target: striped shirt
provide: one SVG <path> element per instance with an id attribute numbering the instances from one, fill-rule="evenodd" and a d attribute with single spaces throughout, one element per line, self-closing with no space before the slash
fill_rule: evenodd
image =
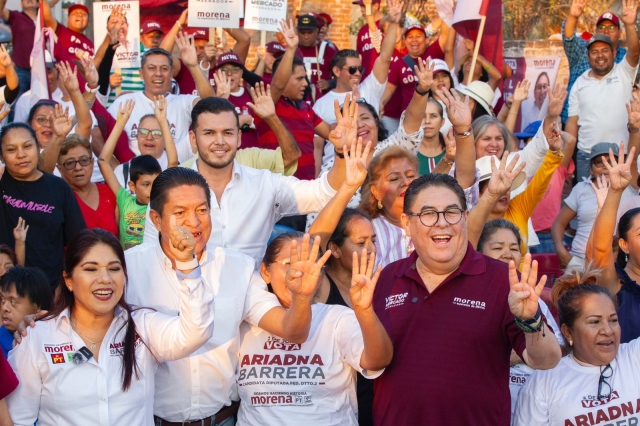
<path id="1" fill-rule="evenodd" d="M 144 82 L 140 75 L 140 68 L 120 68 L 122 80 L 121 87 L 121 93 L 132 92 L 137 92 L 144 91 Z M 106 107 L 108 108 L 116 99 L 116 90 L 114 88 L 109 91 L 107 103 Z M 148 49 L 140 42 L 140 56 Z M 111 75 L 115 74 L 115 68 L 112 68 Z"/>
<path id="2" fill-rule="evenodd" d="M 379 264 L 384 268 L 389 264 L 398 260 L 406 258 L 413 250 L 413 245 L 410 237 L 406 235 L 405 230 L 390 223 L 383 215 L 372 220 L 376 238 L 376 268 Z"/>

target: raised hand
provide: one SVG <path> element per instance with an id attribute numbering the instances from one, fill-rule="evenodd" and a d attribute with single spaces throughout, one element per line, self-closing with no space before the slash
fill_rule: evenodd
<path id="1" fill-rule="evenodd" d="M 58 70 L 63 81 L 64 86 L 67 92 L 71 93 L 79 90 L 79 83 L 77 77 L 77 67 L 72 70 L 68 62 L 62 61 L 55 64 L 55 65 Z"/>
<path id="2" fill-rule="evenodd" d="M 637 0 L 622 0 L 622 8 L 621 19 L 625 25 L 634 25 L 637 18 L 637 12 L 638 4 Z"/>
<path id="3" fill-rule="evenodd" d="M 98 86 L 99 78 L 97 70 L 95 65 L 92 59 L 88 57 L 84 56 L 79 58 L 80 66 L 80 70 L 86 81 L 88 86 L 94 88 Z"/>
<path id="4" fill-rule="evenodd" d="M 167 122 L 166 113 L 167 115 L 167 101 L 164 95 L 160 95 L 158 96 L 154 96 L 154 114 L 159 123 Z M 126 102 L 132 101 L 131 99 Z M 130 117 L 131 112 L 129 112 Z M 126 103 L 125 106 L 126 108 Z"/>
<path id="5" fill-rule="evenodd" d="M 463 102 L 455 89 L 451 89 L 450 91 L 437 89 L 436 93 L 446 106 L 448 117 L 453 126 L 458 133 L 466 132 L 471 127 L 472 119 L 472 115 L 469 106 L 469 100 L 468 96 Z"/>
<path id="6" fill-rule="evenodd" d="M 630 183 L 632 179 L 631 168 L 631 164 L 633 160 L 635 152 L 635 147 L 632 147 L 625 163 L 624 142 L 621 141 L 618 161 L 616 161 L 613 150 L 609 149 L 609 162 L 603 156 L 603 162 L 609 173 L 609 185 L 611 190 L 624 190 Z"/>
<path id="7" fill-rule="evenodd" d="M 280 27 L 280 34 L 282 34 L 286 47 L 292 49 L 296 49 L 299 43 L 299 39 L 294 29 L 293 20 L 290 19 L 288 23 L 285 19 L 280 22 L 281 29 Z"/>
<path id="8" fill-rule="evenodd" d="M 436 6 L 435 3 L 431 2 L 427 2 L 425 10 L 425 13 L 429 19 L 430 22 L 433 23 L 440 21 L 440 17 Z"/>
<path id="9" fill-rule="evenodd" d="M 216 96 L 225 99 L 229 99 L 230 93 L 230 80 L 225 72 L 219 69 L 214 73 L 214 79 L 216 86 Z"/>
<path id="10" fill-rule="evenodd" d="M 286 274 L 285 279 L 287 287 L 293 295 L 310 299 L 315 295 L 322 273 L 322 268 L 331 255 L 331 251 L 327 250 L 319 260 L 318 256 L 320 245 L 320 237 L 315 237 L 313 244 L 310 250 L 310 238 L 309 234 L 305 234 L 302 240 L 300 254 L 298 254 L 297 244 L 297 240 L 292 240 L 290 247 L 291 252 L 290 257 L 290 267 Z"/>
<path id="11" fill-rule="evenodd" d="M 584 8 L 586 5 L 588 0 L 573 0 L 570 9 L 569 15 L 573 17 L 578 18 L 583 14 Z"/>
<path id="12" fill-rule="evenodd" d="M 109 82 L 110 86 L 113 88 L 119 87 L 122 83 L 122 79 L 123 81 L 121 74 L 115 73 L 110 75 Z"/>
<path id="13" fill-rule="evenodd" d="M 352 99 L 350 94 L 347 94 L 341 112 L 338 100 L 334 100 L 334 109 L 337 122 L 337 126 L 329 133 L 329 140 L 339 152 L 345 145 L 350 146 L 357 141 L 357 122 L 358 108 L 356 99 Z"/>
<path id="14" fill-rule="evenodd" d="M 516 265 L 513 260 L 509 262 L 509 271 L 510 291 L 508 297 L 508 304 L 512 314 L 517 318 L 524 321 L 528 320 L 534 317 L 537 312 L 539 307 L 538 302 L 540 295 L 547 281 L 547 277 L 545 274 L 537 283 L 538 267 L 538 261 L 531 261 L 531 254 L 527 253 L 525 256 L 520 278 L 518 278 Z"/>
<path id="15" fill-rule="evenodd" d="M 188 18 L 188 8 L 187 8 L 183 10 L 178 20 L 181 26 L 185 26 L 187 24 Z"/>
<path id="16" fill-rule="evenodd" d="M 404 2 L 395 0 L 387 0 L 387 14 L 389 18 L 389 22 L 397 24 L 399 23 L 402 17 L 403 5 L 404 7 Z"/>
<path id="17" fill-rule="evenodd" d="M 359 85 L 355 82 L 351 84 L 352 91 L 351 91 L 353 99 L 357 100 L 356 101 L 361 98 L 361 95 L 359 89 Z"/>
<path id="18" fill-rule="evenodd" d="M 372 144 L 370 140 L 364 149 L 362 149 L 362 138 L 359 137 L 356 144 L 350 145 L 352 147 L 344 146 L 343 151 L 345 158 L 346 167 L 345 174 L 345 185 L 355 188 L 359 188 L 365 181 L 367 174 L 367 168 L 369 160 L 369 154 Z"/>
<path id="19" fill-rule="evenodd" d="M 207 43 L 204 48 L 204 53 L 205 57 L 210 64 L 213 64 L 215 60 L 218 55 L 218 49 L 215 43 Z"/>
<path id="20" fill-rule="evenodd" d="M 445 155 L 444 159 L 449 163 L 453 163 L 455 161 L 456 151 L 456 142 L 453 131 L 453 127 L 451 127 L 448 132 L 448 133 L 443 135 L 445 142 Z"/>
<path id="21" fill-rule="evenodd" d="M 41 310 L 35 314 L 25 315 L 23 319 L 17 326 L 17 328 L 13 335 L 14 339 L 12 346 L 14 347 L 22 342 L 22 338 L 27 336 L 27 331 L 28 327 L 35 328 L 35 322 L 45 317 L 48 312 L 47 310 Z"/>
<path id="22" fill-rule="evenodd" d="M 513 95 L 513 101 L 518 102 L 522 102 L 528 99 L 530 86 L 531 86 L 531 82 L 525 79 L 519 82 L 518 82 Z"/>
<path id="23" fill-rule="evenodd" d="M 507 163 L 509 152 L 505 151 L 501 159 L 498 167 L 496 167 L 497 158 L 491 161 L 491 168 L 492 174 L 487 187 L 488 193 L 498 198 L 500 198 L 506 194 L 507 194 L 516 178 L 523 170 L 526 165 L 523 161 L 520 165 L 517 165 L 519 157 L 517 153 L 507 166 Z"/>
<path id="24" fill-rule="evenodd" d="M 463 39 L 463 44 L 470 54 L 471 53 L 474 51 L 474 46 L 475 44 L 473 40 L 469 39 Z"/>
<path id="25" fill-rule="evenodd" d="M 606 179 L 605 175 L 595 176 L 595 182 L 591 181 L 590 183 L 595 192 L 598 206 L 598 211 L 602 208 L 606 199 L 608 192 L 609 186 Z"/>
<path id="26" fill-rule="evenodd" d="M 125 21 L 125 16 L 126 14 L 122 12 L 122 6 L 117 6 L 112 9 L 112 11 L 107 21 L 107 33 L 109 37 L 111 45 L 118 42 L 118 34 L 121 28 Z"/>
<path id="27" fill-rule="evenodd" d="M 549 131 L 546 135 L 550 151 L 555 152 L 562 150 L 563 144 L 562 136 L 560 131 L 558 131 L 556 122 L 554 122 L 550 125 Z"/>
<path id="28" fill-rule="evenodd" d="M 566 98 L 568 94 L 567 90 L 567 86 L 557 83 L 553 91 L 552 92 L 551 87 L 547 88 L 549 100 L 548 107 L 547 117 L 553 119 L 557 119 L 560 115 Z"/>
<path id="29" fill-rule="evenodd" d="M 634 92 L 634 99 L 631 100 L 629 104 L 626 104 L 628 115 L 628 125 L 630 129 L 635 130 L 640 129 L 640 100 L 638 99 L 639 95 L 635 94 L 638 92 Z"/>
<path id="30" fill-rule="evenodd" d="M 58 138 L 64 139 L 68 134 L 71 130 L 73 126 L 73 120 L 74 116 L 69 117 L 69 107 L 63 108 L 61 104 L 56 104 L 54 108 L 54 114 L 49 117 L 50 120 L 52 120 L 54 133 Z"/>
<path id="31" fill-rule="evenodd" d="M 264 60 L 266 56 L 266 47 L 264 46 L 258 46 L 257 49 L 257 54 L 258 60 Z"/>
<path id="32" fill-rule="evenodd" d="M 4 67 L 6 68 L 11 66 L 12 65 L 12 61 L 10 56 L 6 49 L 6 48 L 4 44 L 0 44 L 0 64 Z"/>
<path id="33" fill-rule="evenodd" d="M 117 121 L 121 121 L 126 124 L 131 116 L 133 110 L 135 106 L 135 101 L 129 98 L 124 104 L 122 103 L 119 104 L 118 111 Z M 154 104 L 155 106 L 155 101 Z"/>
<path id="34" fill-rule="evenodd" d="M 195 48 L 193 36 L 189 36 L 184 32 L 179 32 L 176 37 L 175 43 L 178 48 L 180 52 L 180 58 L 184 64 L 188 67 L 192 67 L 198 65 L 197 53 Z"/>
<path id="35" fill-rule="evenodd" d="M 253 88 L 250 87 L 249 92 L 253 102 L 247 102 L 247 106 L 254 112 L 254 114 L 263 120 L 276 115 L 276 108 L 270 93 L 270 85 L 266 85 L 266 89 L 264 83 L 265 82 L 260 82 Z"/>
<path id="36" fill-rule="evenodd" d="M 362 250 L 360 262 L 358 262 L 358 257 L 357 252 L 353 251 L 352 272 L 352 276 L 350 292 L 350 297 L 352 304 L 354 310 L 362 310 L 371 309 L 374 291 L 382 269 L 379 265 L 374 274 L 375 257 L 375 253 L 371 253 L 368 258 L 366 248 Z"/>
<path id="37" fill-rule="evenodd" d="M 30 226 L 26 225 L 26 221 L 21 217 L 19 217 L 18 223 L 16 227 L 13 229 L 13 233 L 15 241 L 18 242 L 16 241 L 26 242 L 27 232 Z"/>
<path id="38" fill-rule="evenodd" d="M 414 71 L 417 78 L 418 79 L 417 84 L 419 91 L 424 92 L 430 89 L 433 81 L 433 74 L 435 63 L 431 61 L 431 58 L 426 61 L 419 59 L 414 67 Z"/>
<path id="39" fill-rule="evenodd" d="M 178 262 L 190 262 L 194 257 L 194 255 L 196 244 L 195 238 L 189 229 L 183 226 L 178 226 L 176 216 L 171 214 L 170 221 L 170 244 L 168 248 L 170 252 Z"/>

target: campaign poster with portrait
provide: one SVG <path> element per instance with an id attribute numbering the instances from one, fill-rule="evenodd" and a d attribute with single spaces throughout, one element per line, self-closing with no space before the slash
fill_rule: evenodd
<path id="1" fill-rule="evenodd" d="M 239 28 L 239 22 L 243 0 L 189 0 L 188 3 L 189 12 L 188 17 L 188 26 L 192 28 Z"/>
<path id="2" fill-rule="evenodd" d="M 246 0 L 244 27 L 248 29 L 278 32 L 280 25 L 280 21 L 286 18 L 287 10 L 287 0 Z"/>
<path id="3" fill-rule="evenodd" d="M 120 30 L 117 37 L 119 44 L 116 50 L 112 68 L 140 68 L 140 22 L 139 1 L 117 1 L 115 2 L 99 2 L 93 3 L 93 19 L 95 40 L 99 41 L 98 46 L 107 35 L 107 23 L 110 15 L 115 7 L 120 6 L 125 14 L 125 21 Z"/>
<path id="4" fill-rule="evenodd" d="M 529 91 L 528 99 L 523 102 L 520 108 L 516 125 L 516 132 L 522 132 L 530 124 L 536 121 L 543 120 L 546 115 L 548 106 L 548 88 L 553 89 L 556 82 L 561 60 L 561 56 L 532 56 L 534 57 L 505 58 L 505 62 L 513 69 L 513 75 L 505 81 L 504 88 L 504 100 L 512 96 L 518 83 L 526 78 L 531 83 Z"/>

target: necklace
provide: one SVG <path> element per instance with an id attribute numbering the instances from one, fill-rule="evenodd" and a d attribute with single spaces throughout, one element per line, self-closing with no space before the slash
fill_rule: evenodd
<path id="1" fill-rule="evenodd" d="M 83 338 L 90 342 L 90 348 L 92 351 L 97 349 L 97 342 L 95 342 L 93 341 L 83 334 L 77 329 L 77 325 L 75 321 L 72 321 L 71 324 L 73 330 Z"/>

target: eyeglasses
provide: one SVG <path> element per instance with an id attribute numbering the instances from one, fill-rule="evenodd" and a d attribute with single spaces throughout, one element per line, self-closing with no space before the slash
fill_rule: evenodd
<path id="1" fill-rule="evenodd" d="M 618 27 L 614 25 L 601 25 L 596 28 L 603 32 L 608 31 L 613 31 L 618 29 Z"/>
<path id="2" fill-rule="evenodd" d="M 446 222 L 450 225 L 454 225 L 460 222 L 462 218 L 464 210 L 456 207 L 452 207 L 444 211 L 429 210 L 425 210 L 421 212 L 417 213 L 409 213 L 408 216 L 417 216 L 423 225 L 429 227 L 435 226 L 437 223 L 441 214 Z"/>
<path id="3" fill-rule="evenodd" d="M 280 261 L 275 261 L 271 264 L 277 264 L 285 267 L 288 268 L 291 266 L 291 260 L 289 259 L 285 259 Z M 321 269 L 320 273 L 321 275 L 325 273 L 326 266 L 323 266 Z"/>
<path id="4" fill-rule="evenodd" d="M 86 156 L 82 156 L 77 160 L 73 160 L 71 159 L 66 161 L 62 164 L 65 169 L 67 170 L 71 170 L 75 169 L 77 163 L 79 163 L 83 167 L 88 165 L 91 163 L 92 157 Z"/>
<path id="5" fill-rule="evenodd" d="M 358 70 L 361 74 L 364 74 L 365 69 L 364 66 L 350 66 L 341 69 L 347 69 L 350 75 L 354 75 Z"/>
<path id="6" fill-rule="evenodd" d="M 36 122 L 40 125 L 52 124 L 53 122 L 53 118 L 42 115 L 39 115 L 35 117 Z"/>
<path id="7" fill-rule="evenodd" d="M 599 381 L 597 399 L 605 399 L 610 397 L 612 392 L 611 385 L 606 381 L 611 378 L 613 374 L 613 370 L 610 364 L 607 364 L 601 371 Z M 603 393 L 603 390 L 609 390 L 605 393 Z"/>
<path id="8" fill-rule="evenodd" d="M 138 128 L 138 133 L 141 137 L 146 138 L 147 138 L 150 133 L 153 139 L 157 139 L 162 138 L 163 134 L 162 130 L 151 130 L 144 128 Z"/>
<path id="9" fill-rule="evenodd" d="M 223 67 L 219 69 L 224 73 L 235 73 L 239 71 L 240 71 L 241 67 L 237 66 L 232 66 L 234 67 Z"/>
<path id="10" fill-rule="evenodd" d="M 537 85 L 535 86 L 535 90 L 547 90 L 549 88 L 549 84 L 540 84 L 542 85 Z"/>

